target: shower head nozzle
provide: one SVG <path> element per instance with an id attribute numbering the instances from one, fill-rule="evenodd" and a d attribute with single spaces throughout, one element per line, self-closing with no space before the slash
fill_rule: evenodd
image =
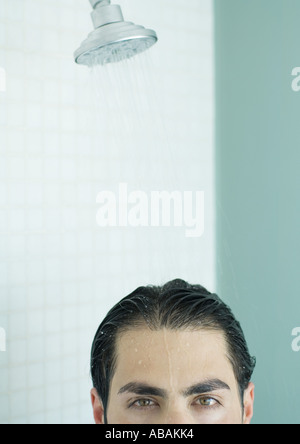
<path id="1" fill-rule="evenodd" d="M 94 10 L 92 13 L 92 18 L 95 29 L 82 44 L 80 48 L 74 53 L 76 63 L 91 66 L 99 64 L 103 65 L 109 63 L 117 62 L 131 57 L 146 50 L 156 43 L 158 39 L 155 31 L 134 24 L 130 22 L 125 22 L 119 5 L 111 5 L 109 0 L 89 0 Z"/>

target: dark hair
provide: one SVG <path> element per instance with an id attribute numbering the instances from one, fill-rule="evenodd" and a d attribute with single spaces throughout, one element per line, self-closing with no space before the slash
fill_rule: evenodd
<path id="1" fill-rule="evenodd" d="M 247 344 L 240 324 L 235 318 L 231 310 L 216 294 L 212 294 L 200 285 L 191 285 L 182 280 L 178 279 L 168 283 L 161 287 L 157 286 L 140 287 L 117 304 L 109 312 L 97 331 L 92 347 L 91 356 L 91 372 L 93 383 L 104 406 L 105 420 L 107 424 L 107 410 L 110 388 L 110 384 L 116 369 L 116 346 L 118 334 L 146 325 L 152 330 L 156 331 L 166 328 L 170 330 L 178 330 L 189 329 L 193 330 L 208 329 L 224 332 L 228 348 L 228 353 L 241 394 L 242 404 L 244 392 L 250 382 L 256 363 L 256 359 L 250 356 Z"/>

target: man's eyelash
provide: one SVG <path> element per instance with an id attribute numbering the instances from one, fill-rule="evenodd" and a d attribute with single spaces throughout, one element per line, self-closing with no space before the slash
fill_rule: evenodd
<path id="1" fill-rule="evenodd" d="M 200 406 L 206 408 L 215 408 L 221 405 L 221 403 L 215 398 L 211 396 L 202 396 L 198 398 L 193 402 L 197 403 L 197 401 L 202 401 L 206 400 L 210 401 L 210 400 L 214 402 L 214 404 L 212 405 L 208 405 L 206 406 L 199 403 Z"/>
<path id="2" fill-rule="evenodd" d="M 140 398 L 135 400 L 129 404 L 128 408 L 134 408 L 140 410 L 148 410 L 157 406 L 157 402 L 151 399 L 147 398 Z M 202 396 L 198 398 L 192 403 L 203 408 L 210 409 L 216 408 L 220 406 L 221 406 L 221 404 L 216 398 L 208 396 Z M 206 400 L 210 401 L 209 400 L 213 401 L 213 405 L 203 405 L 200 403 L 196 403 L 199 401 L 203 401 Z M 148 402 L 153 404 L 155 405 L 141 406 L 135 405 L 138 403 L 143 401 Z"/>
<path id="3" fill-rule="evenodd" d="M 155 407 L 156 407 L 157 403 L 153 400 L 146 398 L 139 398 L 141 399 L 137 399 L 131 403 L 130 402 L 129 408 L 135 408 L 141 410 L 149 409 Z M 141 401 L 150 402 L 150 403 L 154 403 L 156 405 L 144 406 L 137 406 L 136 404 Z"/>

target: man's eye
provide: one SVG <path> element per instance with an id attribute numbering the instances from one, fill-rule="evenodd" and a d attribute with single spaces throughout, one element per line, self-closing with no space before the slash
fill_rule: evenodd
<path id="1" fill-rule="evenodd" d="M 218 402 L 213 398 L 207 397 L 202 397 L 197 400 L 196 403 L 199 404 L 204 407 L 211 407 L 215 406 Z"/>
<path id="2" fill-rule="evenodd" d="M 148 408 L 152 407 L 156 405 L 154 401 L 147 399 L 142 399 L 135 401 L 132 405 L 133 407 L 140 408 Z"/>

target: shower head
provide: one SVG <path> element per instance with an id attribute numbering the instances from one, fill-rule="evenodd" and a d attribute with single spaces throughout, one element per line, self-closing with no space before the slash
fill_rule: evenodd
<path id="1" fill-rule="evenodd" d="M 131 57 L 146 50 L 156 43 L 158 39 L 155 31 L 147 29 L 129 22 L 125 23 L 120 5 L 112 5 L 110 0 L 89 0 L 93 8 L 92 19 L 95 29 L 82 44 L 80 48 L 76 51 L 74 55 L 76 63 L 91 66 L 99 64 L 103 65 L 109 63 L 117 62 Z"/>

